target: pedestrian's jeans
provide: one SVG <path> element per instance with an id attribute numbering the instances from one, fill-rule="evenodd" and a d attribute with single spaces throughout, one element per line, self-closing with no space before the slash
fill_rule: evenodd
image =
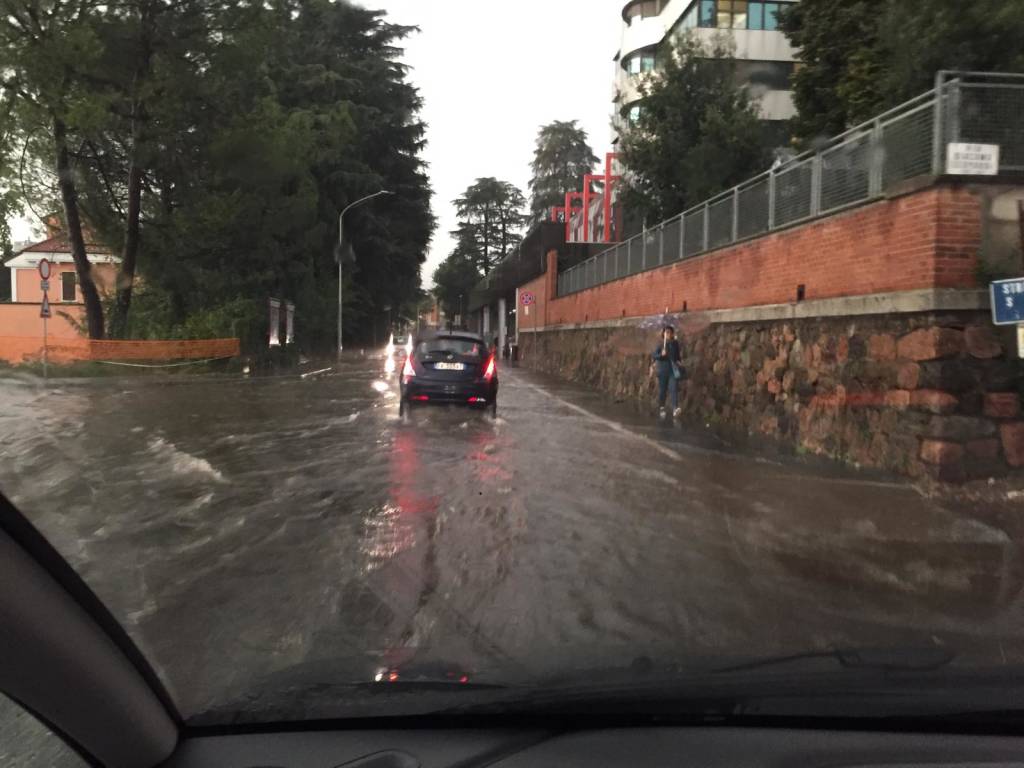
<path id="1" fill-rule="evenodd" d="M 674 377 L 671 364 L 659 361 L 657 364 L 657 374 L 659 386 L 659 407 L 664 407 L 667 393 L 671 392 L 672 404 L 673 410 L 677 409 L 679 401 L 678 380 Z"/>

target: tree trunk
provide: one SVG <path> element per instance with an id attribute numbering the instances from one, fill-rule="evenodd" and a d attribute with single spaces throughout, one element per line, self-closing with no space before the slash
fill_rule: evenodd
<path id="1" fill-rule="evenodd" d="M 127 184 L 127 205 L 124 241 L 121 264 L 118 275 L 115 305 L 109 333 L 112 338 L 123 338 L 127 330 L 127 323 L 132 297 L 137 259 L 140 242 L 140 225 L 141 197 L 143 173 L 138 161 L 139 122 L 137 118 L 133 121 L 132 144 Z"/>
<path id="2" fill-rule="evenodd" d="M 87 331 L 90 339 L 102 339 L 104 335 L 104 318 L 102 305 L 91 271 L 91 265 L 88 259 L 85 246 L 79 209 L 77 190 L 71 169 L 67 143 L 67 131 L 65 123 L 59 118 L 55 117 L 53 123 L 53 133 L 56 155 L 56 168 L 61 196 L 64 209 L 68 238 L 85 307 Z"/>
<path id="3" fill-rule="evenodd" d="M 152 59 L 151 36 L 152 19 L 147 8 L 142 12 L 141 25 L 142 30 L 140 59 L 132 82 L 131 139 L 127 185 L 127 205 L 124 240 L 121 265 L 118 273 L 115 304 L 109 332 L 112 338 L 123 338 L 127 332 L 128 316 L 132 299 L 140 237 L 141 198 L 143 178 L 143 171 L 140 160 L 140 147 L 145 117 L 145 106 L 138 94 L 140 89 L 149 76 Z"/>

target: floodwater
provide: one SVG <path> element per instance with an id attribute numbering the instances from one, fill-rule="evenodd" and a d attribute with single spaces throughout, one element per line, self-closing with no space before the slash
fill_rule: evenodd
<path id="1" fill-rule="evenodd" d="M 382 358 L 366 358 L 319 376 L 267 378 L 189 377 L 57 380 L 0 377 L 0 489 L 52 542 L 105 602 L 156 668 L 184 717 L 195 722 L 341 716 L 358 712 L 337 688 L 392 674 L 478 682 L 517 683 L 628 665 L 640 655 L 661 661 L 770 656 L 826 648 L 943 645 L 965 660 L 1023 659 L 1021 589 L 1024 579 L 1018 535 L 995 522 L 1018 509 L 989 510 L 924 495 L 905 483 L 870 480 L 842 470 L 786 463 L 730 451 L 681 427 L 607 403 L 592 393 L 521 370 L 502 370 L 498 413 L 423 406 L 400 418 L 396 382 Z"/>

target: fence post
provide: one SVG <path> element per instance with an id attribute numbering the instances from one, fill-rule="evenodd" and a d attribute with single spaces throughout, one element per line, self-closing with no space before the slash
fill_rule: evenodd
<path id="1" fill-rule="evenodd" d="M 884 130 L 880 119 L 875 119 L 869 141 L 869 186 L 868 193 L 871 198 L 879 195 L 883 192 L 885 155 L 884 146 Z"/>
<path id="2" fill-rule="evenodd" d="M 774 168 L 769 171 L 769 180 L 768 223 L 768 231 L 773 231 L 775 227 L 776 187 L 776 176 Z"/>
<path id="3" fill-rule="evenodd" d="M 811 216 L 817 216 L 821 211 L 822 177 L 822 157 L 821 153 L 816 153 L 812 160 L 811 192 L 810 213 Z"/>
<path id="4" fill-rule="evenodd" d="M 634 238 L 630 238 L 627 242 L 627 249 L 626 268 L 625 275 L 629 275 L 631 273 L 633 256 L 633 249 L 632 247 Z"/>
<path id="5" fill-rule="evenodd" d="M 710 210 L 710 203 L 705 203 L 703 210 L 703 243 L 702 252 L 705 252 L 709 250 L 709 245 L 710 241 L 709 236 L 710 218 L 709 214 Z"/>
<path id="6" fill-rule="evenodd" d="M 659 248 L 658 265 L 660 266 L 664 264 L 664 230 L 665 226 L 663 223 L 659 228 Z"/>
<path id="7" fill-rule="evenodd" d="M 961 87 L 962 78 L 957 78 L 950 82 L 949 86 L 950 90 L 950 107 L 946 116 L 948 123 L 947 131 L 950 137 L 950 141 L 958 143 L 961 139 L 961 98 L 962 94 Z"/>
<path id="8" fill-rule="evenodd" d="M 685 213 L 679 215 L 680 222 L 679 225 L 679 261 L 683 260 L 685 257 L 685 222 L 686 218 Z"/>
<path id="9" fill-rule="evenodd" d="M 733 189 L 732 233 L 731 240 L 734 244 L 739 238 L 739 188 L 738 186 Z"/>
<path id="10" fill-rule="evenodd" d="M 944 164 L 943 150 L 945 137 L 944 132 L 943 93 L 946 72 L 941 70 L 936 74 L 933 119 L 933 142 L 932 175 L 937 176 L 942 175 Z"/>

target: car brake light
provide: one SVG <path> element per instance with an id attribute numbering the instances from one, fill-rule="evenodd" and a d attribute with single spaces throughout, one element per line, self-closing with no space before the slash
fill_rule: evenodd
<path id="1" fill-rule="evenodd" d="M 414 401 L 421 402 L 425 402 L 429 401 L 429 396 L 423 395 L 418 395 L 411 398 Z"/>
<path id="2" fill-rule="evenodd" d="M 484 374 L 484 379 L 489 381 L 493 378 L 496 372 L 496 361 L 493 355 L 489 360 L 486 367 Z"/>
<path id="3" fill-rule="evenodd" d="M 416 375 L 411 362 L 411 358 L 407 357 L 404 364 L 402 375 L 407 380 L 415 376 Z"/>

